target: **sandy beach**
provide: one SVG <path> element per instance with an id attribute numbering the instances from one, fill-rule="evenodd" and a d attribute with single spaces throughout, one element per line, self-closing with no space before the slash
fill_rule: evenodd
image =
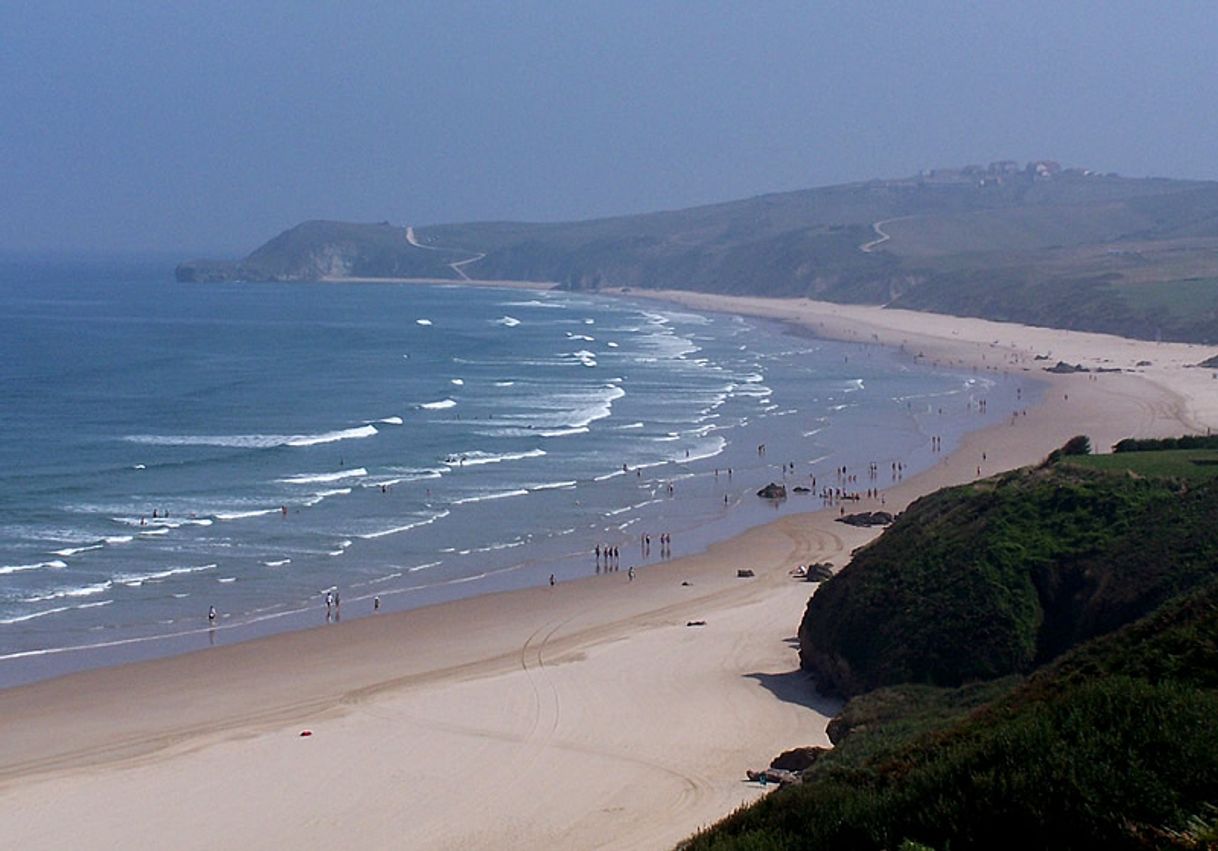
<path id="1" fill-rule="evenodd" d="M 743 775 L 790 746 L 828 744 L 824 731 L 838 704 L 818 697 L 798 665 L 794 636 L 812 586 L 788 576 L 796 564 L 827 560 L 842 567 L 852 550 L 878 533 L 834 523 L 834 509 L 783 518 L 695 554 L 642 570 L 632 582 L 623 571 L 559 585 L 490 595 L 403 613 L 380 615 L 166 659 L 86 672 L 0 691 L 0 812 L 11 847 L 126 847 L 154 842 L 180 848 L 300 847 L 507 848 L 665 848 L 764 793 Z M 1216 353 L 1207 348 L 876 308 L 787 300 L 634 291 L 628 297 L 656 297 L 702 310 L 742 313 L 797 322 L 819 336 L 903 348 L 909 355 L 982 372 L 1026 371 L 1051 383 L 1042 401 L 1008 423 L 972 434 L 936 467 L 885 491 L 885 507 L 892 511 L 937 488 L 1038 461 L 1074 434 L 1087 434 L 1101 451 L 1122 437 L 1175 435 L 1218 427 L 1218 378 L 1193 365 Z M 1059 360 L 1118 372 L 1051 375 L 1042 371 Z M 740 567 L 752 568 L 755 578 L 736 578 Z"/>

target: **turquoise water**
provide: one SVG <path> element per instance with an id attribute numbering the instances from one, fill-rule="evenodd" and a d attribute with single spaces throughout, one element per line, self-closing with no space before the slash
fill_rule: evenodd
<path id="1" fill-rule="evenodd" d="M 1034 389 L 1009 379 L 918 367 L 889 350 L 800 337 L 773 323 L 580 294 L 408 285 L 175 284 L 161 265 L 45 262 L 0 264 L 0 682 L 325 622 L 324 593 L 337 588 L 345 617 L 368 614 L 375 596 L 386 610 L 595 572 L 594 545 L 618 546 L 624 567 L 659 561 L 659 547 L 644 557 L 639 536 L 669 532 L 677 556 L 774 516 L 752 493 L 771 478 L 828 481 L 835 467 L 879 464 L 882 487 L 895 460 L 912 472 L 933 462 L 928 435 L 941 435 L 947 450 L 964 431 L 1003 419 Z M 789 499 L 778 511 L 816 509 L 814 496 Z"/>

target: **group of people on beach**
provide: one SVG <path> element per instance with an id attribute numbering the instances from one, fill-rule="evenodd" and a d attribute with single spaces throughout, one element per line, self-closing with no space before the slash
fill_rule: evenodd
<path id="1" fill-rule="evenodd" d="M 594 553 L 597 572 L 611 572 L 620 569 L 620 549 L 617 545 L 599 544 L 594 545 Z M 670 558 L 672 554 L 671 549 L 672 535 L 668 532 L 662 532 L 658 537 L 661 558 Z M 640 551 L 643 558 L 650 557 L 653 537 L 650 533 L 641 533 L 639 537 Z"/>

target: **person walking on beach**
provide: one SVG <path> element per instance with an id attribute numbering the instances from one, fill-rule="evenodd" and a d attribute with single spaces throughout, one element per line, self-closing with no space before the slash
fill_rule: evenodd
<path id="1" fill-rule="evenodd" d="M 209 607 L 208 617 L 209 625 L 214 626 L 217 615 L 214 605 Z"/>
<path id="2" fill-rule="evenodd" d="M 632 582 L 635 576 L 635 569 L 633 565 L 628 568 L 628 581 Z"/>
<path id="3" fill-rule="evenodd" d="M 549 583 L 551 587 L 555 586 L 556 582 L 555 574 L 551 573 L 549 577 Z"/>

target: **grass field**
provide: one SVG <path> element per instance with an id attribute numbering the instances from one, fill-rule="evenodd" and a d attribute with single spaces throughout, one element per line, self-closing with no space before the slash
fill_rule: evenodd
<path id="1" fill-rule="evenodd" d="M 1131 307 L 1139 311 L 1163 311 L 1176 317 L 1194 317 L 1215 314 L 1218 310 L 1218 277 L 1179 280 L 1150 284 L 1119 284 L 1112 286 Z"/>
<path id="2" fill-rule="evenodd" d="M 1114 472 L 1126 471 L 1136 475 L 1151 478 L 1172 478 L 1196 481 L 1218 478 L 1218 450 L 1164 450 L 1162 451 L 1128 452 L 1103 455 L 1075 456 L 1069 459 L 1068 463 L 1092 469 Z"/>

